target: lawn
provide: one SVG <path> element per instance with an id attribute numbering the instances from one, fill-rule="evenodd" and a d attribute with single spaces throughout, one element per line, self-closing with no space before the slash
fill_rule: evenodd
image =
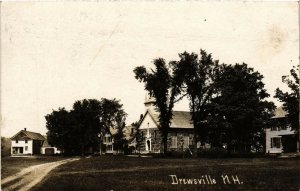
<path id="1" fill-rule="evenodd" d="M 196 190 L 275 190 L 299 190 L 300 180 L 299 159 L 272 159 L 268 158 L 250 159 L 186 159 L 142 158 L 135 158 L 123 156 L 105 156 L 101 157 L 84 158 L 78 161 L 63 165 L 53 171 L 49 174 L 48 178 L 32 189 L 37 191 L 62 190 L 112 190 L 116 191 L 120 190 L 124 191 L 141 190 L 173 190 L 178 191 L 187 190 L 191 191 Z M 193 179 L 193 184 L 186 184 L 188 179 Z M 222 176 L 230 178 L 223 181 Z M 169 175 L 176 175 L 173 178 Z M 229 180 L 230 184 L 226 181 Z"/>
<path id="2" fill-rule="evenodd" d="M 53 157 L 47 156 L 33 156 L 31 157 L 25 157 L 27 158 L 21 157 L 2 157 L 1 160 L 1 179 L 3 179 L 7 177 L 15 174 L 25 168 L 31 166 L 45 163 L 50 162 L 58 161 L 59 160 L 63 160 L 63 158 L 58 156 Z"/>

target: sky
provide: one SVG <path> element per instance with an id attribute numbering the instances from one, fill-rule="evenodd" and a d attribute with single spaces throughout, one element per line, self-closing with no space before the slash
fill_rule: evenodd
<path id="1" fill-rule="evenodd" d="M 213 58 L 227 64 L 246 63 L 264 75 L 265 87 L 272 98 L 276 88 L 287 89 L 281 81 L 281 76 L 288 74 L 290 69 L 299 63 L 299 24 L 298 15 L 299 11 L 297 2 L 222 2 L 218 1 L 210 2 L 192 2 L 188 1 L 164 2 L 147 1 L 137 2 L 107 2 L 79 1 L 49 2 L 1 2 L 1 131 L 1 136 L 10 137 L 22 129 L 47 134 L 45 116 L 60 107 L 64 107 L 69 110 L 74 102 L 85 98 L 89 99 L 114 98 L 119 99 L 128 115 L 126 123 L 130 124 L 138 120 L 140 115 L 145 112 L 144 101 L 146 92 L 142 83 L 138 82 L 134 77 L 133 69 L 137 66 L 151 67 L 153 59 L 161 57 L 167 61 L 178 60 L 178 53 L 185 51 L 199 53 L 201 48 L 212 54 Z M 188 101 L 184 100 L 175 106 L 175 110 L 188 110 Z M 269 98 L 279 106 L 277 99 Z"/>

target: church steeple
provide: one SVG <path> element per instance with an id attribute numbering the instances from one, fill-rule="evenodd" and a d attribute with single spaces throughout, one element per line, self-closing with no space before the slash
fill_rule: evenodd
<path id="1" fill-rule="evenodd" d="M 146 93 L 145 98 L 145 103 L 144 101 L 145 106 L 145 110 L 149 110 L 150 112 L 154 113 L 156 112 L 155 107 L 155 105 L 154 105 L 156 101 L 155 98 L 150 96 L 149 93 Z"/>

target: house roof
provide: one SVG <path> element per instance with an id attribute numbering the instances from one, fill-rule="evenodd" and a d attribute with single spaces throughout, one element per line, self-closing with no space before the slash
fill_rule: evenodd
<path id="1" fill-rule="evenodd" d="M 46 140 L 44 136 L 43 136 L 39 133 L 32 132 L 23 130 L 19 131 L 18 133 L 12 137 L 11 136 L 11 140 L 15 140 L 19 138 L 22 134 L 26 136 L 22 136 L 22 138 L 27 139 L 25 138 L 33 140 L 39 140 L 43 141 Z"/>
<path id="2" fill-rule="evenodd" d="M 115 135 L 118 131 L 118 129 L 114 127 L 110 127 L 109 129 L 109 133 L 112 135 Z"/>
<path id="3" fill-rule="evenodd" d="M 193 124 L 191 119 L 192 119 L 191 113 L 187 111 L 173 111 L 173 114 L 171 122 L 170 128 L 193 128 Z M 147 110 L 142 121 L 144 120 L 144 119 L 148 112 L 150 116 L 153 120 L 158 127 L 159 121 L 159 117 L 158 119 L 159 114 L 155 112 L 156 113 L 153 113 Z"/>
<path id="4" fill-rule="evenodd" d="M 283 118 L 287 116 L 288 114 L 289 113 L 285 111 L 282 106 L 278 107 L 274 112 L 274 116 L 272 117 L 273 119 L 276 118 Z"/>
<path id="5" fill-rule="evenodd" d="M 51 146 L 46 139 L 43 143 L 42 147 L 51 147 Z"/>
<path id="6" fill-rule="evenodd" d="M 129 140 L 132 138 L 132 128 L 134 127 L 130 126 L 125 126 L 123 130 L 123 133 L 126 139 Z M 109 132 L 111 135 L 115 135 L 118 131 L 118 129 L 113 127 L 112 126 L 109 130 Z"/>
<path id="7" fill-rule="evenodd" d="M 126 138 L 129 139 L 131 137 L 132 133 L 132 131 L 133 127 L 131 126 L 126 126 L 123 130 L 123 132 Z"/>

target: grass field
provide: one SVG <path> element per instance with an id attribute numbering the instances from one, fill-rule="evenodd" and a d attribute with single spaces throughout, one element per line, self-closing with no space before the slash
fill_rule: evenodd
<path id="1" fill-rule="evenodd" d="M 250 159 L 180 159 L 148 158 L 135 158 L 123 156 L 104 156 L 100 157 L 84 158 L 78 161 L 61 166 L 50 173 L 49 177 L 32 189 L 37 191 L 62 190 L 100 190 L 128 191 L 135 190 L 173 190 L 178 191 L 187 190 L 192 191 L 197 190 L 298 190 L 300 183 L 299 159 L 272 159 L 268 158 Z M 206 175 L 210 176 L 211 180 L 215 178 L 216 184 L 208 184 L 207 180 L 204 185 L 202 180 L 201 184 L 184 184 L 184 180 L 179 184 L 180 179 L 200 179 Z M 228 175 L 230 184 L 223 182 L 222 176 Z M 178 184 L 172 184 L 173 181 L 171 175 L 176 175 Z M 235 177 L 235 185 L 231 175 Z"/>
<path id="2" fill-rule="evenodd" d="M 58 156 L 57 157 L 41 156 L 35 156 L 31 157 L 25 157 L 27 158 L 22 157 L 18 158 L 12 157 L 2 157 L 1 160 L 1 179 L 3 179 L 11 175 L 13 175 L 25 168 L 31 166 L 45 163 L 50 162 L 61 160 L 63 160 L 63 158 Z"/>

